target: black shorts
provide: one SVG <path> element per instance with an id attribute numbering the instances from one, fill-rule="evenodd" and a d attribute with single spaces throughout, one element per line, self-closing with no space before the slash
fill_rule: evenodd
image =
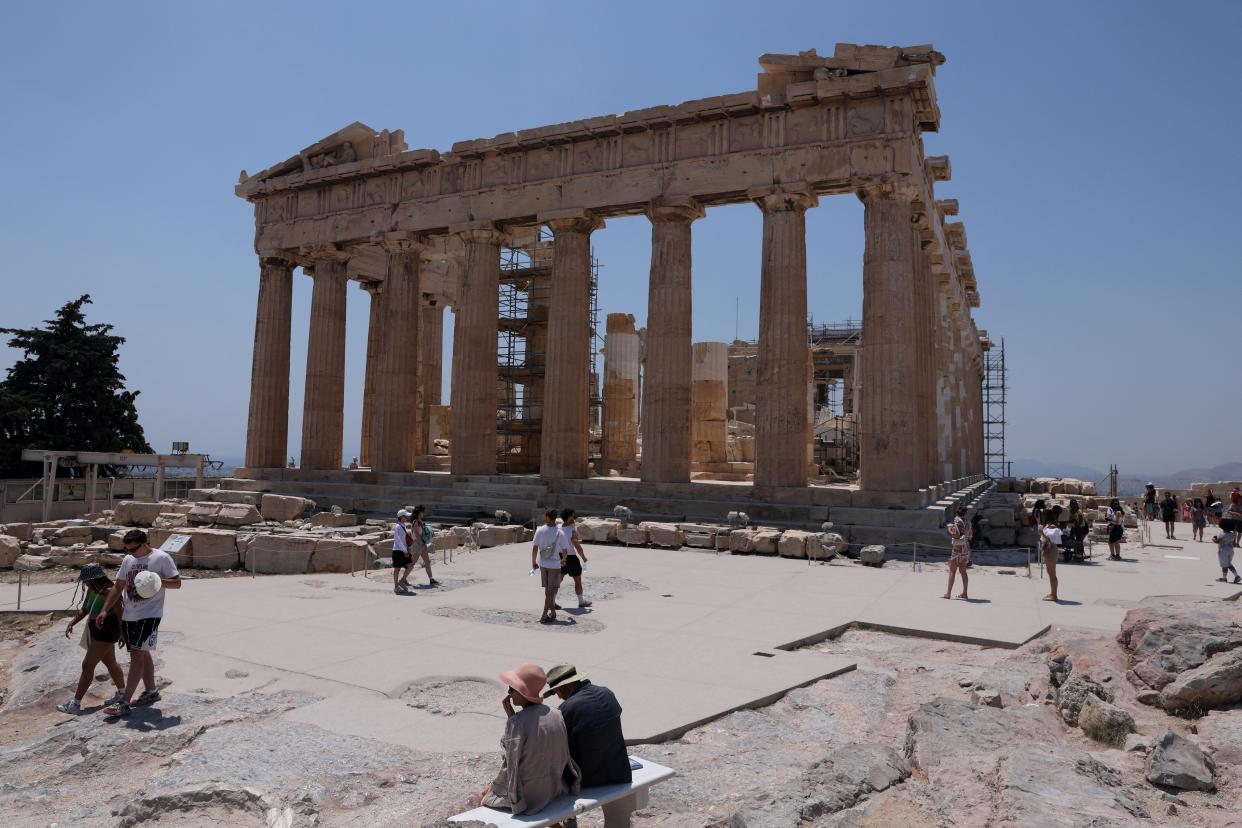
<path id="1" fill-rule="evenodd" d="M 407 552 L 393 549 L 392 556 L 393 567 L 396 569 L 400 569 L 409 565 L 413 560 Z"/>
<path id="2" fill-rule="evenodd" d="M 1242 529 L 1239 525 L 1239 521 L 1229 518 L 1222 518 L 1219 522 L 1219 528 L 1226 532 L 1236 532 Z"/>
<path id="3" fill-rule="evenodd" d="M 161 619 L 157 617 L 123 622 L 126 646 L 129 652 L 139 651 L 154 651 L 157 641 L 158 629 Z"/>
<path id="4" fill-rule="evenodd" d="M 1122 526 L 1118 524 L 1114 524 L 1109 527 L 1108 540 L 1109 543 L 1116 543 L 1121 541 L 1124 533 L 1124 530 Z"/>
<path id="5" fill-rule="evenodd" d="M 572 577 L 578 577 L 582 575 L 582 570 L 580 558 L 576 555 L 567 555 L 565 561 L 561 567 L 561 572 L 565 575 Z"/>
<path id="6" fill-rule="evenodd" d="M 120 622 L 115 613 L 109 613 L 104 622 L 102 628 L 96 626 L 96 618 L 92 617 L 87 621 L 90 637 L 92 643 L 104 643 L 115 644 L 120 638 Z"/>

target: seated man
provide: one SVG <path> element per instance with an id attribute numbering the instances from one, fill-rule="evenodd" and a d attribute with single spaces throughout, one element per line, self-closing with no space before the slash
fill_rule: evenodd
<path id="1" fill-rule="evenodd" d="M 558 796 L 579 791 L 581 775 L 569 752 L 565 723 L 560 713 L 542 703 L 541 693 L 546 683 L 546 675 L 540 667 L 528 662 L 499 676 L 510 689 L 502 703 L 507 719 L 501 743 L 503 753 L 502 768 L 480 800 L 483 806 L 511 811 L 514 815 L 539 812 Z"/>
<path id="2" fill-rule="evenodd" d="M 632 782 L 632 774 L 620 720 L 622 709 L 613 693 L 608 688 L 593 684 L 572 665 L 563 664 L 555 667 L 547 674 L 549 690 L 544 696 L 554 693 L 561 699 L 559 710 L 567 729 L 570 755 L 581 771 L 581 785 L 589 787 Z M 632 795 L 603 805 L 605 828 L 628 828 L 634 804 Z"/>

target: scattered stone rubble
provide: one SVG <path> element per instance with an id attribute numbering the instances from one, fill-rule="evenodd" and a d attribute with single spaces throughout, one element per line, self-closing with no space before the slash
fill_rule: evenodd
<path id="1" fill-rule="evenodd" d="M 1029 517 L 1036 502 L 1042 500 L 1048 510 L 1060 505 L 1063 522 L 1068 520 L 1070 499 L 1078 500 L 1092 526 L 1092 537 L 1096 542 L 1105 543 L 1107 539 L 1106 511 L 1111 498 L 1097 495 L 1095 484 L 1070 478 L 1041 477 L 1037 478 L 1002 478 L 997 480 L 996 489 L 979 504 L 980 518 L 980 532 L 976 542 L 996 547 L 1013 546 L 1030 547 L 1038 544 L 1038 536 L 1035 528 L 1029 525 Z M 1137 515 L 1128 508 L 1122 522 L 1126 528 L 1137 528 Z"/>

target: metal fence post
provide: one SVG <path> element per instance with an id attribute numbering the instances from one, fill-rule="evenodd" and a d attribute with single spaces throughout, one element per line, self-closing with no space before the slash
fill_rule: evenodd
<path id="1" fill-rule="evenodd" d="M 18 583 L 17 606 L 17 611 L 21 611 L 22 591 L 23 572 L 19 570 L 18 573 Z"/>

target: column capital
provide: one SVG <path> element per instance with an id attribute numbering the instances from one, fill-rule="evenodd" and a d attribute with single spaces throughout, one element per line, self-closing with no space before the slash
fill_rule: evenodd
<path id="1" fill-rule="evenodd" d="M 500 244 L 504 242 L 507 234 L 493 222 L 469 222 L 450 225 L 448 229 L 449 235 L 462 242 L 471 242 L 487 244 L 492 243 Z"/>
<path id="2" fill-rule="evenodd" d="M 323 244 L 319 245 L 304 245 L 298 249 L 297 258 L 300 264 L 304 267 L 313 268 L 317 263 L 326 262 L 337 262 L 342 263 L 347 262 L 351 255 L 348 251 L 343 250 L 334 244 Z"/>
<path id="3" fill-rule="evenodd" d="M 288 251 L 278 250 L 260 251 L 259 256 L 261 267 L 281 267 L 292 268 L 297 265 L 296 254 Z"/>
<path id="4" fill-rule="evenodd" d="M 704 216 L 705 210 L 695 199 L 685 196 L 675 197 L 660 197 L 652 200 L 645 211 L 647 216 L 652 222 L 663 221 L 672 221 L 691 222 Z"/>
<path id="5" fill-rule="evenodd" d="M 876 176 L 856 176 L 852 178 L 851 185 L 859 199 L 864 202 L 883 200 L 900 200 L 912 204 L 922 198 L 922 194 L 915 182 L 905 175 L 878 175 Z"/>
<path id="6" fill-rule="evenodd" d="M 783 212 L 807 209 L 818 205 L 818 197 L 806 182 L 791 182 L 786 184 L 778 184 L 751 188 L 747 192 L 747 197 L 754 202 L 765 213 Z"/>
<path id="7" fill-rule="evenodd" d="M 383 281 L 361 280 L 358 283 L 361 289 L 371 295 L 372 299 L 383 292 Z"/>
<path id="8" fill-rule="evenodd" d="M 538 215 L 538 223 L 547 225 L 555 235 L 564 232 L 589 233 L 604 226 L 604 220 L 590 211 L 584 209 L 572 208 L 546 212 Z"/>

